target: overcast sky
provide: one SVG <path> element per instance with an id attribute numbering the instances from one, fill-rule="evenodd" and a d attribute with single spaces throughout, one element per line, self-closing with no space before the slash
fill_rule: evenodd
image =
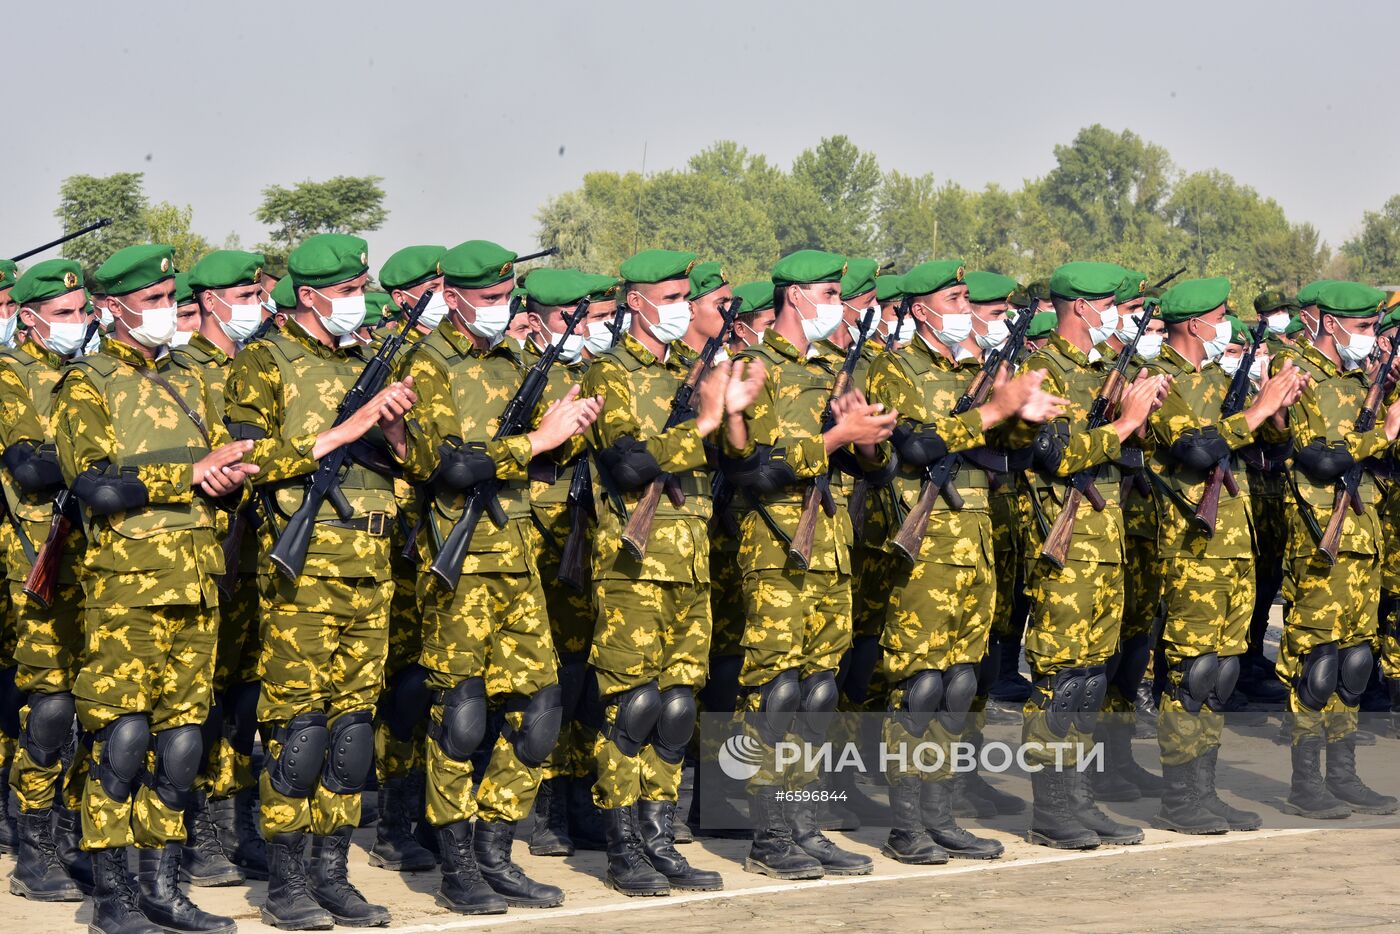
<path id="1" fill-rule="evenodd" d="M 878 155 L 881 166 L 979 188 L 992 181 L 1012 188 L 1054 166 L 1052 148 L 1094 121 L 1162 144 L 1184 171 L 1219 168 L 1281 203 L 1293 221 L 1311 220 L 1334 247 L 1357 229 L 1361 215 L 1400 191 L 1400 125 L 1387 43 L 1400 24 L 1400 8 L 1390 4 L 1175 2 L 1171 4 L 1067 3 L 705 2 L 339 2 L 14 4 L 5 13 L 8 109 L 2 256 L 55 237 L 57 186 L 69 174 L 144 171 L 149 198 L 193 205 L 195 229 L 217 243 L 234 231 L 250 246 L 266 233 L 251 215 L 264 185 L 343 175 L 383 175 L 390 218 L 370 239 L 372 267 L 402 244 L 488 238 L 521 252 L 535 248 L 535 211 L 545 199 L 576 186 L 587 170 L 640 168 L 645 142 L 647 171 L 681 166 L 689 155 L 718 139 L 733 139 L 783 165 L 822 136 L 843 133 Z"/>

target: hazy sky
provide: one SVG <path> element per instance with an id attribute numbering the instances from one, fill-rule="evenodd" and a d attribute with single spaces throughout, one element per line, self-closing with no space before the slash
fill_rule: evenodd
<path id="1" fill-rule="evenodd" d="M 1041 3 L 729 2 L 453 3 L 443 2 L 128 3 L 14 4 L 5 12 L 9 143 L 1 160 L 5 256 L 57 235 L 53 211 L 62 177 L 143 170 L 149 198 L 193 205 L 195 228 L 216 243 L 234 231 L 250 246 L 265 236 L 252 214 L 264 185 L 350 174 L 383 175 L 390 218 L 370 237 L 372 267 L 402 244 L 488 238 L 522 252 L 535 248 L 535 210 L 546 198 L 576 186 L 586 170 L 639 168 L 646 143 L 648 171 L 673 167 L 717 139 L 733 139 L 783 165 L 824 135 L 845 133 L 891 168 L 980 188 L 990 181 L 1014 188 L 1054 166 L 1052 148 L 1094 121 L 1163 144 L 1183 171 L 1218 168 L 1282 203 L 1291 220 L 1311 220 L 1334 247 L 1400 187 L 1400 124 L 1386 42 L 1400 24 L 1400 8 L 1382 3 Z"/>

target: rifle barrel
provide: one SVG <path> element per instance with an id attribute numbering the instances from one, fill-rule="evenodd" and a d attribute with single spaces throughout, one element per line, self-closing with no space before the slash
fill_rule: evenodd
<path id="1" fill-rule="evenodd" d="M 15 256 L 10 258 L 12 262 L 18 262 L 36 254 L 67 242 L 81 236 L 112 224 L 113 220 L 109 218 L 103 218 L 93 223 Z"/>

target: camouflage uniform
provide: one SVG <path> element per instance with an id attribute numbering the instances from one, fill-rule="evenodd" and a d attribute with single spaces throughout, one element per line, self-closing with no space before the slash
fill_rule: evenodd
<path id="1" fill-rule="evenodd" d="M 202 422 L 203 430 L 155 382 L 137 373 L 150 365 L 137 350 L 108 338 L 99 352 L 67 366 L 59 387 L 52 420 L 65 482 L 102 463 L 134 471 L 149 495 L 149 506 L 88 518 L 89 542 L 83 563 L 85 656 L 73 686 L 81 727 L 96 734 L 91 757 L 101 765 L 88 775 L 82 806 L 83 849 L 93 850 L 136 845 L 153 848 L 184 840 L 183 811 L 189 789 L 166 780 L 164 747 L 163 733 L 172 733 L 171 748 L 182 746 L 177 730 L 198 732 L 209 711 L 216 639 L 217 579 L 224 569 L 213 505 L 193 488 L 190 466 L 211 449 L 230 440 L 219 418 L 213 397 L 198 374 L 161 363 L 160 374 Z M 105 777 L 109 740 L 137 747 L 147 730 L 154 736 L 146 753 L 148 771 L 162 779 L 142 786 Z"/>
<path id="2" fill-rule="evenodd" d="M 1392 714 L 1400 710 L 1400 476 L 1392 471 L 1376 478 L 1383 494 L 1378 509 L 1382 532 L 1381 597 L 1379 605 L 1378 640 L 1381 670 L 1390 693 Z M 1400 388 L 1391 387 L 1386 399 L 1387 407 L 1396 403 Z"/>
<path id="3" fill-rule="evenodd" d="M 264 837 L 309 830 L 322 837 L 358 824 L 365 774 L 336 766 L 346 747 L 367 742 L 374 706 L 383 682 L 390 591 L 389 532 L 396 506 L 391 478 L 356 464 L 340 484 L 354 514 L 342 521 L 327 502 L 316 521 L 302 574 L 292 582 L 261 560 L 258 721 L 263 724 L 268 764 L 260 778 L 261 820 Z M 281 331 L 247 345 L 236 357 L 224 390 L 230 430 L 255 442 L 247 461 L 260 467 L 253 484 L 267 492 L 279 515 L 262 526 L 261 545 L 266 550 L 273 544 L 273 533 L 302 502 L 305 478 L 318 467 L 311 455 L 317 434 L 332 427 L 336 404 L 356 381 L 365 361 L 358 348 L 337 351 L 323 346 L 293 320 Z M 330 730 L 325 768 L 308 788 L 295 781 L 273 781 L 274 766 L 281 758 L 290 736 L 308 731 Z"/>

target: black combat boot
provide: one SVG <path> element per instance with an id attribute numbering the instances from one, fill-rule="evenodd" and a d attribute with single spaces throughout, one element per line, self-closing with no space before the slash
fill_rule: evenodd
<path id="1" fill-rule="evenodd" d="M 309 893 L 303 854 L 305 834 L 301 832 L 275 834 L 266 844 L 269 877 L 266 900 L 260 911 L 262 920 L 269 925 L 286 930 L 325 930 L 334 927 L 335 920 Z"/>
<path id="2" fill-rule="evenodd" d="M 417 843 L 440 860 L 439 842 L 436 830 L 426 818 L 425 802 L 426 792 L 426 775 L 424 771 L 415 768 L 407 777 L 407 787 L 409 791 L 409 806 L 414 824 L 413 836 Z"/>
<path id="3" fill-rule="evenodd" d="M 407 776 L 393 776 L 382 782 L 379 794 L 380 804 L 380 819 L 376 826 L 376 839 L 369 852 L 369 865 L 400 872 L 412 872 L 432 869 L 438 863 L 433 854 L 419 844 L 412 833 L 412 798 Z"/>
<path id="4" fill-rule="evenodd" d="M 91 855 L 81 849 L 81 824 L 79 812 L 67 809 L 56 802 L 52 808 L 54 825 L 54 843 L 60 861 L 84 894 L 93 894 L 95 886 Z"/>
<path id="5" fill-rule="evenodd" d="M 783 880 L 816 879 L 823 877 L 823 864 L 808 854 L 796 844 L 784 814 L 782 803 L 777 797 L 780 792 L 778 788 L 765 788 L 749 794 L 749 809 L 754 828 L 752 844 L 744 865 L 745 870 Z"/>
<path id="6" fill-rule="evenodd" d="M 1324 743 L 1320 736 L 1307 735 L 1292 743 L 1291 752 L 1292 772 L 1290 792 L 1281 809 L 1288 813 L 1313 819 L 1342 819 L 1350 816 L 1353 810 L 1347 803 L 1333 794 L 1323 779 L 1321 768 L 1321 759 Z"/>
<path id="7" fill-rule="evenodd" d="M 675 848 L 673 822 L 677 806 L 676 802 L 639 800 L 636 806 L 640 836 L 643 852 L 650 864 L 665 877 L 671 888 L 690 891 L 716 891 L 723 888 L 723 880 L 718 872 L 694 868 Z"/>
<path id="8" fill-rule="evenodd" d="M 631 896 L 663 896 L 670 894 L 670 885 L 666 877 L 649 862 L 643 850 L 634 805 L 602 810 L 607 841 L 607 862 L 606 886 L 624 895 Z"/>
<path id="9" fill-rule="evenodd" d="M 706 775 L 707 779 L 714 784 L 703 786 L 698 773 L 693 787 L 687 822 L 695 837 L 729 839 L 751 839 L 751 831 L 744 829 L 750 826 L 746 816 L 731 805 L 725 792 L 726 785 L 732 781 L 717 772 L 714 776 Z"/>
<path id="10" fill-rule="evenodd" d="M 84 895 L 58 858 L 53 834 L 51 810 L 45 809 L 20 813 L 18 821 L 19 839 L 17 863 L 10 880 L 10 891 L 14 894 L 36 901 L 52 902 L 81 901 Z"/>
<path id="11" fill-rule="evenodd" d="M 860 829 L 862 821 L 859 815 L 838 796 L 836 778 L 839 773 L 832 772 L 822 777 L 816 787 L 820 787 L 825 793 L 817 806 L 817 818 L 819 829 L 851 832 Z"/>
<path id="12" fill-rule="evenodd" d="M 923 783 L 915 775 L 896 780 L 889 787 L 892 818 L 892 829 L 881 849 L 881 854 L 903 863 L 919 865 L 942 864 L 948 861 L 949 853 L 933 842 L 922 822 L 920 810 L 920 787 Z"/>
<path id="13" fill-rule="evenodd" d="M 355 886 L 349 882 L 347 861 L 353 828 L 344 827 L 327 836 L 313 835 L 308 856 L 308 891 L 318 904 L 332 915 L 337 924 L 354 927 L 386 926 L 391 921 L 387 908 L 369 903 Z"/>
<path id="14" fill-rule="evenodd" d="M 1153 690 L 1153 685 L 1150 679 L 1144 678 L 1138 685 L 1133 699 L 1136 718 L 1134 734 L 1137 738 L 1150 739 L 1157 738 L 1157 724 L 1159 716 L 1159 710 Z"/>
<path id="15" fill-rule="evenodd" d="M 481 872 L 487 883 L 513 907 L 547 908 L 559 906 L 564 900 L 564 893 L 559 887 L 536 882 L 528 877 L 520 867 L 512 861 L 511 852 L 516 826 L 515 822 L 494 822 L 477 820 L 474 833 L 474 850 Z"/>
<path id="16" fill-rule="evenodd" d="M 1047 766 L 1032 774 L 1033 801 L 1031 825 L 1027 837 L 1028 842 L 1057 849 L 1090 849 L 1098 847 L 1102 842 L 1096 833 L 1084 825 L 1076 816 L 1071 805 L 1073 772 L 1053 769 Z"/>
<path id="17" fill-rule="evenodd" d="M 237 792 L 234 797 L 234 833 L 225 842 L 232 841 L 233 845 L 230 860 L 242 870 L 247 880 L 266 880 L 269 876 L 267 844 L 261 835 L 259 824 L 259 807 L 256 787 Z"/>
<path id="18" fill-rule="evenodd" d="M 1025 810 L 1025 802 L 1018 796 L 1001 791 L 987 781 L 976 768 L 957 774 L 956 784 L 964 797 L 970 801 L 981 802 L 993 811 L 992 816 L 1022 814 Z M 972 744 L 976 752 L 976 759 L 980 762 L 981 753 L 985 740 L 981 732 L 968 734 L 967 741 Z"/>
<path id="19" fill-rule="evenodd" d="M 93 901 L 92 916 L 88 926 L 89 934 L 166 934 L 163 928 L 149 920 L 141 909 L 135 884 L 127 864 L 128 847 L 98 850 L 92 853 L 91 868 L 93 875 Z"/>
<path id="20" fill-rule="evenodd" d="M 529 843 L 530 855 L 567 857 L 575 854 L 575 848 L 569 833 L 569 803 L 568 784 L 570 780 L 566 777 L 555 777 L 541 782 L 534 804 L 535 820 Z"/>
<path id="21" fill-rule="evenodd" d="M 11 812 L 11 792 L 10 781 L 11 767 L 0 768 L 0 853 L 16 853 L 19 846 L 19 833 L 15 816 Z"/>
<path id="22" fill-rule="evenodd" d="M 1231 831 L 1249 831 L 1258 830 L 1262 825 L 1262 819 L 1259 814 L 1233 807 L 1219 797 L 1216 782 L 1216 774 L 1219 750 L 1217 745 L 1196 760 L 1198 770 L 1197 775 L 1200 803 L 1206 810 L 1224 820 Z"/>
<path id="23" fill-rule="evenodd" d="M 1329 743 L 1326 748 L 1326 788 L 1334 796 L 1349 806 L 1351 810 L 1359 813 L 1387 815 L 1395 812 L 1400 805 L 1395 797 L 1379 794 L 1362 782 L 1356 772 L 1355 739 L 1350 735 L 1340 741 Z"/>
<path id="24" fill-rule="evenodd" d="M 1097 807 L 1094 800 L 1087 775 L 1081 772 L 1071 772 L 1071 806 L 1078 821 L 1097 835 L 1102 843 L 1114 845 L 1134 845 L 1142 842 L 1144 835 L 1142 828 L 1117 822 Z"/>
<path id="25" fill-rule="evenodd" d="M 1113 719 L 1096 730 L 1095 737 L 1104 743 L 1104 771 L 1095 773 L 1091 777 L 1094 796 L 1097 800 L 1121 802 L 1160 797 L 1163 787 L 1163 780 L 1137 763 L 1133 754 L 1132 743 L 1136 726 L 1131 723 L 1120 723 Z"/>
<path id="26" fill-rule="evenodd" d="M 438 828 L 439 849 L 442 854 L 442 880 L 435 898 L 436 903 L 453 911 L 465 914 L 504 914 L 508 908 L 507 900 L 496 892 L 485 882 L 474 855 L 472 822 L 463 820 Z"/>
<path id="27" fill-rule="evenodd" d="M 1004 703 L 1023 704 L 1030 696 L 1032 688 L 1030 681 L 1019 671 L 1021 648 L 1019 639 L 1000 636 L 993 636 L 992 650 L 997 659 L 997 679 L 989 689 L 988 696 L 993 700 Z"/>
<path id="28" fill-rule="evenodd" d="M 1002 855 L 1004 848 L 999 841 L 978 837 L 957 824 L 953 816 L 951 805 L 952 781 L 921 780 L 919 784 L 920 819 L 934 842 L 947 852 L 948 856 L 959 859 L 993 859 Z"/>
<path id="29" fill-rule="evenodd" d="M 357 828 L 366 828 L 374 826 L 378 823 L 380 817 L 379 798 L 378 792 L 380 787 L 376 771 L 372 768 L 367 775 L 364 787 L 361 793 L 361 813 Z"/>
<path id="30" fill-rule="evenodd" d="M 824 874 L 836 876 L 866 875 L 873 872 L 873 861 L 870 857 L 841 849 L 822 832 L 816 818 L 817 802 L 810 800 L 790 802 L 785 810 L 794 841 L 800 849 L 820 863 Z"/>
<path id="31" fill-rule="evenodd" d="M 1273 706 L 1286 705 L 1290 693 L 1277 676 L 1275 666 L 1261 652 L 1257 654 L 1247 653 L 1242 657 L 1238 689 L 1250 702 Z"/>
<path id="32" fill-rule="evenodd" d="M 159 849 L 147 848 L 138 849 L 139 908 L 148 919 L 169 931 L 188 932 L 192 934 L 232 934 L 236 927 L 232 918 L 203 911 L 186 896 L 178 883 L 183 849 L 179 843 L 171 842 Z"/>
<path id="33" fill-rule="evenodd" d="M 1150 820 L 1153 827 L 1185 834 L 1196 835 L 1225 833 L 1230 827 L 1221 815 L 1206 807 L 1203 797 L 1204 783 L 1200 775 L 1199 759 L 1178 765 L 1163 764 L 1164 787 L 1160 797 L 1159 812 Z"/>
<path id="34" fill-rule="evenodd" d="M 244 873 L 228 858 L 213 805 L 205 792 L 199 791 L 192 794 L 192 803 L 186 810 L 187 839 L 180 849 L 181 877 L 195 886 L 221 886 L 241 884 L 245 881 Z"/>
<path id="35" fill-rule="evenodd" d="M 607 847 L 607 831 L 604 825 L 604 817 L 592 798 L 592 788 L 596 780 L 596 774 L 568 779 L 569 798 L 568 813 L 570 838 L 577 851 L 605 851 Z"/>

